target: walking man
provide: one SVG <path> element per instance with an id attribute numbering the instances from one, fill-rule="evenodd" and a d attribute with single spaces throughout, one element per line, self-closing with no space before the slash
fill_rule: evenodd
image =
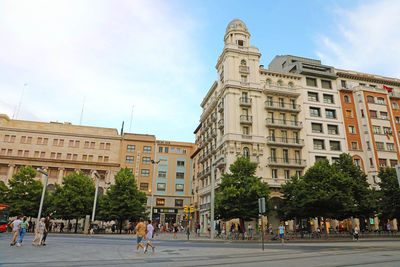
<path id="1" fill-rule="evenodd" d="M 152 249 L 152 250 L 154 254 L 155 248 L 156 247 L 151 244 L 151 240 L 153 237 L 154 228 L 150 220 L 148 220 L 147 225 L 146 242 L 146 246 L 144 250 L 144 253 L 148 253 L 147 252 L 149 245 Z"/>
<path id="2" fill-rule="evenodd" d="M 12 222 L 12 227 L 13 235 L 12 240 L 10 244 L 10 246 L 14 246 L 18 237 L 20 230 L 20 225 L 22 216 L 18 216 L 17 219 Z"/>
<path id="3" fill-rule="evenodd" d="M 27 219 L 28 218 L 24 217 L 22 222 L 20 222 L 20 236 L 19 240 L 17 244 L 18 248 L 20 246 L 22 246 L 23 239 L 26 233 L 26 232 L 29 227 L 29 222 L 28 224 Z"/>
<path id="4" fill-rule="evenodd" d="M 281 241 L 282 245 L 284 244 L 285 232 L 285 228 L 283 220 L 280 224 L 279 229 L 278 227 L 279 231 L 279 238 Z"/>
<path id="5" fill-rule="evenodd" d="M 46 246 L 46 239 L 51 227 L 51 223 L 50 216 L 47 216 L 44 223 L 45 224 L 44 233 L 43 231 L 42 245 L 45 246 Z"/>
<path id="6" fill-rule="evenodd" d="M 145 236 L 146 228 L 143 222 L 143 218 L 141 218 L 140 217 L 139 222 L 136 226 L 135 231 L 136 229 L 137 241 L 137 246 L 136 250 L 138 251 L 139 247 L 144 248 L 143 244 L 141 243 L 144 236 Z"/>

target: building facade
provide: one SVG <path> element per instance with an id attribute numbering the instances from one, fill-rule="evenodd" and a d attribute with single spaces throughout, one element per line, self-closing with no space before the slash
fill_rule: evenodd
<path id="1" fill-rule="evenodd" d="M 280 186 L 293 175 L 302 175 L 306 169 L 320 159 L 327 159 L 333 163 L 343 151 L 353 156 L 354 162 L 364 170 L 371 185 L 376 186 L 379 167 L 398 164 L 399 156 L 400 118 L 400 80 L 396 79 L 336 69 L 317 60 L 287 55 L 274 57 L 266 69 L 260 63 L 261 55 L 257 47 L 250 45 L 250 34 L 244 22 L 236 18 L 228 24 L 224 38 L 225 45 L 216 65 L 218 80 L 214 82 L 201 103 L 202 111 L 200 118 L 200 125 L 195 132 L 199 148 L 194 159 L 198 170 L 195 177 L 198 186 L 199 214 L 202 232 L 206 232 L 210 226 L 211 184 L 211 175 L 215 175 L 217 188 L 222 174 L 229 171 L 229 166 L 240 156 L 245 156 L 258 165 L 256 174 L 271 186 L 272 209 L 279 209 Z M 270 223 L 276 227 L 279 221 L 270 216 Z M 383 86 L 392 87 L 390 94 Z"/>

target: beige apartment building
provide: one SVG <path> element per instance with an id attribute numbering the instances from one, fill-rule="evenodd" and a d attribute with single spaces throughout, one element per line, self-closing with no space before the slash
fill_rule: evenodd
<path id="1" fill-rule="evenodd" d="M 361 167 L 368 175 L 371 185 L 376 185 L 378 168 L 397 164 L 399 158 L 400 114 L 400 97 L 399 80 L 390 78 L 336 69 L 317 60 L 287 55 L 274 57 L 266 70 L 260 62 L 261 55 L 257 47 L 250 45 L 250 34 L 244 22 L 235 18 L 227 26 L 224 38 L 225 45 L 216 65 L 218 80 L 214 82 L 201 103 L 202 110 L 199 127 L 195 132 L 199 149 L 193 157 L 197 171 L 192 182 L 198 186 L 199 220 L 204 233 L 210 225 L 211 185 L 211 175 L 214 174 L 217 188 L 221 177 L 238 156 L 248 156 L 250 161 L 258 164 L 256 175 L 269 184 L 272 190 L 272 209 L 279 209 L 281 185 L 293 175 L 302 175 L 308 166 L 312 166 L 317 160 L 325 158 L 334 162 L 342 152 L 352 153 L 355 164 Z M 274 213 L 268 218 L 273 227 L 277 227 L 278 221 Z M 392 87 L 392 94 L 383 89 L 383 85 Z"/>

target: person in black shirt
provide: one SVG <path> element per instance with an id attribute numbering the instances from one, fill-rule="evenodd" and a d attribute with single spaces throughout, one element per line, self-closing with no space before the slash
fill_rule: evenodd
<path id="1" fill-rule="evenodd" d="M 51 227 L 51 223 L 50 216 L 47 216 L 44 223 L 45 223 L 45 227 L 42 240 L 41 242 L 43 246 L 46 246 L 46 243 L 45 243 L 48 233 L 49 232 Z"/>

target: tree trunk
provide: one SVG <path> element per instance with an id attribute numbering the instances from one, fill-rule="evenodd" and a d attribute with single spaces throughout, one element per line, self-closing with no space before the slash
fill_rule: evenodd
<path id="1" fill-rule="evenodd" d="M 77 233 L 78 223 L 78 218 L 76 218 L 75 231 L 75 233 Z"/>
<path id="2" fill-rule="evenodd" d="M 328 239 L 329 235 L 329 234 L 326 223 L 326 219 L 327 218 L 323 217 L 323 222 L 325 230 L 326 239 Z"/>

